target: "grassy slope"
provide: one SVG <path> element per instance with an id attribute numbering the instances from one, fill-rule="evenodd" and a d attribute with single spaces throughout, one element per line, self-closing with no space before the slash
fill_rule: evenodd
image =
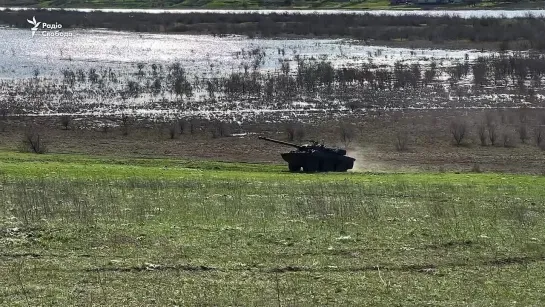
<path id="1" fill-rule="evenodd" d="M 0 305 L 80 305 L 95 304 L 118 305 L 288 305 L 391 305 L 395 303 L 445 305 L 510 305 L 515 301 L 522 305 L 539 304 L 545 297 L 541 289 L 545 281 L 544 268 L 544 177 L 491 174 L 290 174 L 275 166 L 150 159 L 93 158 L 71 155 L 36 156 L 5 152 L 1 154 L 0 239 Z"/>

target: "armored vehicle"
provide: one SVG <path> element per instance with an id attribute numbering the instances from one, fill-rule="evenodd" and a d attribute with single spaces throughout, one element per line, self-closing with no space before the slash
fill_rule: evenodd
<path id="1" fill-rule="evenodd" d="M 288 167 L 290 171 L 295 172 L 302 170 L 306 172 L 328 172 L 330 171 L 343 172 L 353 168 L 355 159 L 346 155 L 346 150 L 342 149 L 326 147 L 322 144 L 313 141 L 311 144 L 299 145 L 291 143 L 268 138 L 260 136 L 259 139 L 283 145 L 294 147 L 296 149 L 289 152 L 281 154 L 282 158 L 288 163 Z"/>

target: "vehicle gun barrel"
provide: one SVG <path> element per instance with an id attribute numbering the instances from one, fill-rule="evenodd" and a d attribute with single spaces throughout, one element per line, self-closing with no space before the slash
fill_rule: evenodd
<path id="1" fill-rule="evenodd" d="M 295 144 L 278 140 L 273 139 L 261 136 L 258 137 L 258 138 L 263 140 L 279 144 L 293 147 L 297 148 L 301 148 L 302 146 Z"/>

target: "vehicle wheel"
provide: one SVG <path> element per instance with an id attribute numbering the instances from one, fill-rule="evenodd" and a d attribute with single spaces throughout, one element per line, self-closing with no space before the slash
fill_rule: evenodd
<path id="1" fill-rule="evenodd" d="M 317 161 L 307 161 L 303 166 L 303 170 L 306 172 L 316 172 L 318 169 L 318 165 Z"/>
<path id="2" fill-rule="evenodd" d="M 296 172 L 300 171 L 301 167 L 301 166 L 294 164 L 288 164 L 289 171 L 292 172 Z"/>
<path id="3" fill-rule="evenodd" d="M 322 162 L 320 167 L 320 171 L 326 172 L 330 172 L 335 170 L 335 167 L 333 163 L 325 161 L 326 162 Z"/>
<path id="4" fill-rule="evenodd" d="M 347 171 L 347 169 L 344 163 L 340 163 L 335 166 L 335 171 L 338 172 L 343 172 Z"/>

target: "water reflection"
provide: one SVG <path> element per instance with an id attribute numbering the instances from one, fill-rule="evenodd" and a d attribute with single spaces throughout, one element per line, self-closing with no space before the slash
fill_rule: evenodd
<path id="1" fill-rule="evenodd" d="M 254 65 L 256 57 L 248 53 L 259 52 L 263 55 L 259 64 L 259 70 L 272 70 L 280 66 L 280 60 L 294 61 L 296 57 L 321 59 L 325 57 L 337 65 L 356 65 L 364 61 L 371 61 L 379 65 L 392 65 L 395 61 L 402 60 L 408 62 L 428 62 L 433 59 L 440 60 L 463 60 L 467 54 L 471 59 L 484 54 L 476 51 L 452 50 L 436 50 L 396 48 L 363 45 L 358 42 L 348 40 L 318 39 L 250 39 L 239 36 L 217 37 L 206 35 L 162 34 L 145 34 L 99 30 L 67 30 L 73 32 L 73 37 L 32 37 L 30 29 L 0 29 L 0 78 L 12 78 L 31 77 L 37 68 L 42 76 L 59 76 L 62 68 L 83 69 L 104 67 L 120 70 L 134 70 L 133 66 L 137 63 L 146 63 L 168 64 L 177 61 L 191 74 L 202 76 L 222 75 Z"/>

